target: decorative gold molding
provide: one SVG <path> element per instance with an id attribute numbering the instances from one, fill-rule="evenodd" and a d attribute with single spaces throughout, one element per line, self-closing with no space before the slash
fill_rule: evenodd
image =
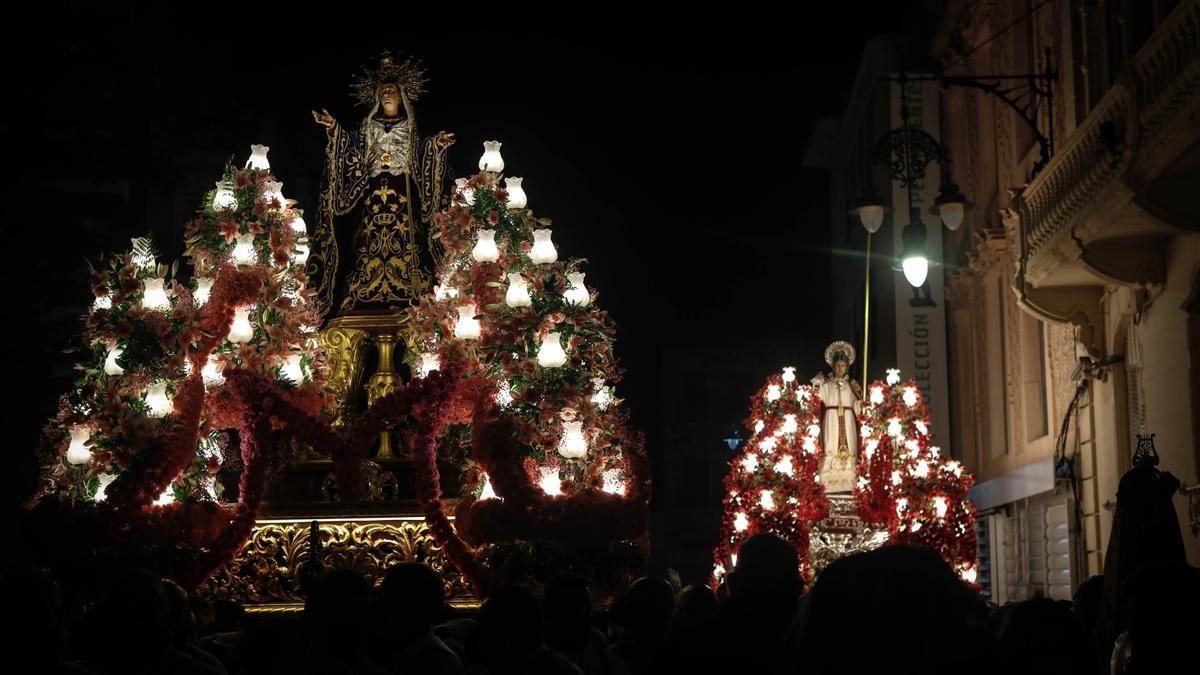
<path id="1" fill-rule="evenodd" d="M 368 334 L 363 330 L 343 325 L 340 319 L 335 319 L 321 335 L 321 344 L 327 355 L 327 387 L 335 398 L 335 416 L 333 424 L 334 428 L 343 429 L 347 427 L 353 414 L 352 408 L 361 383 L 363 364 L 364 350 Z"/>
<path id="2" fill-rule="evenodd" d="M 374 583 L 378 583 L 389 567 L 400 562 L 421 562 L 429 565 L 442 576 L 446 584 L 446 596 L 451 603 L 468 604 L 476 601 L 473 590 L 468 583 L 447 559 L 421 516 L 317 518 L 322 538 L 322 561 L 326 569 L 352 569 L 360 572 Z M 300 593 L 300 568 L 308 555 L 310 518 L 260 519 L 247 542 L 230 562 L 213 574 L 209 581 L 209 591 L 213 597 L 232 598 L 246 605 L 249 611 L 269 613 L 289 613 L 304 603 Z"/>

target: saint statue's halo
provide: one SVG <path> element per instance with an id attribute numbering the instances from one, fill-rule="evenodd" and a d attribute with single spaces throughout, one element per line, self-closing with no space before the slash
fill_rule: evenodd
<path id="1" fill-rule="evenodd" d="M 848 361 L 847 366 L 852 365 L 856 357 L 856 353 L 852 345 L 845 341 L 834 341 L 826 349 L 824 355 L 826 363 L 832 368 L 835 356 L 839 353 L 844 353 Z"/>

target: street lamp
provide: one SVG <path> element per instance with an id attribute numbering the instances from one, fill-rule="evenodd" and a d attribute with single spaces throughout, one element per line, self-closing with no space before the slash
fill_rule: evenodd
<path id="1" fill-rule="evenodd" d="M 902 231 L 902 240 L 901 265 L 905 278 L 912 287 L 919 288 L 926 283 L 930 263 L 926 255 L 925 244 L 927 235 L 925 226 L 920 220 L 920 214 L 918 209 L 910 208 L 909 221 Z"/>
<path id="2" fill-rule="evenodd" d="M 938 262 L 928 260 L 925 246 L 927 233 L 919 210 L 913 207 L 913 183 L 925 179 L 926 168 L 933 162 L 938 162 L 942 183 L 939 194 L 929 212 L 938 216 L 947 229 L 954 231 L 960 227 L 966 214 L 973 205 L 950 178 L 945 148 L 928 133 L 910 125 L 906 83 L 913 81 L 937 81 L 944 87 L 956 86 L 973 88 L 998 98 L 1015 111 L 1028 126 L 1041 148 L 1041 158 L 1034 168 L 1035 173 L 1045 166 L 1053 150 L 1053 125 L 1051 120 L 1048 135 L 1043 135 L 1037 124 L 1043 101 L 1051 109 L 1053 98 L 1052 84 L 1058 75 L 1050 70 L 1042 73 L 993 76 L 906 76 L 882 79 L 899 82 L 901 98 L 901 125 L 880 139 L 873 150 L 872 163 L 886 166 L 892 180 L 898 180 L 906 191 L 909 218 L 901 233 L 902 243 L 899 268 L 913 289 L 921 289 L 927 284 L 929 268 Z M 881 229 L 885 216 L 890 210 L 873 186 L 868 184 L 850 206 L 849 213 L 858 217 L 867 232 L 866 269 L 862 362 L 864 391 L 866 385 L 869 323 L 871 236 Z M 914 297 L 914 304 L 933 304 L 926 293 L 924 298 Z M 1051 54 L 1048 48 L 1045 53 L 1045 65 L 1049 68 Z"/>

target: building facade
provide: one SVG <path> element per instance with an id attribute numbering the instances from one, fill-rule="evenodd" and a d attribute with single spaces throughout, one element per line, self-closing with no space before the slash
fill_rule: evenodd
<path id="1" fill-rule="evenodd" d="M 929 227 L 929 237 L 941 236 L 944 294 L 932 299 L 945 311 L 950 419 L 946 438 L 936 439 L 972 470 L 978 483 L 971 495 L 980 511 L 981 564 L 992 599 L 1000 603 L 1037 594 L 1066 599 L 1085 578 L 1102 572 L 1119 479 L 1128 468 L 1140 434 L 1152 434 L 1162 467 L 1186 484 L 1175 500 L 1190 564 L 1200 565 L 1198 527 L 1200 467 L 1200 201 L 1193 196 L 1200 188 L 1200 2 L 1192 0 L 1006 2 L 999 0 L 963 0 L 927 17 L 939 27 L 920 55 L 945 76 L 1056 74 L 1048 97 L 1033 96 L 1017 81 L 1004 97 L 961 85 L 943 88 L 939 97 L 939 135 L 952 177 L 974 204 L 959 230 Z M 833 148 L 824 152 L 834 186 L 834 238 L 847 250 L 862 250 L 866 234 L 855 218 L 837 215 L 864 182 L 885 185 L 889 177 L 871 164 L 870 143 L 888 130 L 888 90 L 877 76 L 930 66 L 920 58 L 888 62 L 888 50 L 869 47 Z M 890 364 L 898 301 L 887 311 L 892 287 L 905 281 L 881 262 L 873 266 L 870 330 L 872 377 Z M 863 305 L 863 266 L 850 266 L 843 305 Z M 861 339 L 862 324 L 845 327 Z"/>

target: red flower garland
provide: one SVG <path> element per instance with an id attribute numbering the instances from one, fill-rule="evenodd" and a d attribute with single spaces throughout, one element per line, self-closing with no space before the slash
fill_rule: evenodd
<path id="1" fill-rule="evenodd" d="M 211 569 L 232 555 L 250 533 L 265 477 L 251 467 L 267 466 L 261 459 L 269 454 L 272 418 L 284 424 L 294 436 L 316 442 L 329 448 L 343 499 L 349 501 L 360 499 L 365 492 L 360 464 L 382 431 L 393 426 L 409 414 L 417 414 L 416 445 L 417 496 L 431 530 L 449 559 L 480 592 L 487 592 L 490 579 L 488 570 L 480 565 L 455 532 L 444 512 L 436 460 L 436 440 L 445 425 L 462 368 L 459 364 L 452 364 L 378 400 L 357 420 L 348 432 L 342 435 L 297 406 L 264 377 L 244 369 L 231 369 L 226 379 L 244 407 L 243 456 L 246 465 L 235 523 L 228 535 L 210 555 Z"/>
<path id="2" fill-rule="evenodd" d="M 147 447 L 133 457 L 128 467 L 107 489 L 105 507 L 115 511 L 127 511 L 139 509 L 149 504 L 159 496 L 195 456 L 200 416 L 204 393 L 203 383 L 199 374 L 195 373 L 184 381 L 174 400 L 175 424 L 159 443 Z"/>
<path id="3" fill-rule="evenodd" d="M 609 541 L 637 539 L 645 533 L 649 488 L 648 469 L 640 450 L 640 439 L 623 438 L 621 445 L 623 457 L 630 469 L 631 476 L 625 497 L 607 493 L 589 492 L 566 496 L 550 496 L 532 484 L 524 468 L 521 449 L 514 437 L 512 418 L 499 416 L 493 405 L 480 405 L 477 410 L 473 425 L 473 449 L 475 457 L 488 473 L 498 498 L 483 500 L 463 498 L 456 512 L 457 531 L 466 541 L 474 545 L 515 540 L 550 540 L 596 543 Z"/>
<path id="4" fill-rule="evenodd" d="M 745 424 L 751 435 L 742 447 L 742 452 L 732 460 L 724 485 L 726 492 L 720 539 L 714 553 L 715 565 L 728 569 L 741 542 L 755 534 L 772 533 L 785 539 L 796 549 L 804 578 L 809 579 L 808 557 L 810 524 L 827 518 L 831 505 L 818 478 L 824 454 L 821 434 L 811 434 L 810 429 L 820 427 L 822 420 L 822 405 L 815 387 L 784 380 L 780 374 L 771 376 L 760 390 L 751 397 L 750 415 Z M 772 467 L 786 458 L 791 465 L 791 473 Z M 764 505 L 761 496 L 765 491 L 771 495 L 771 506 Z M 789 430 L 788 423 L 794 423 L 796 428 Z"/>

